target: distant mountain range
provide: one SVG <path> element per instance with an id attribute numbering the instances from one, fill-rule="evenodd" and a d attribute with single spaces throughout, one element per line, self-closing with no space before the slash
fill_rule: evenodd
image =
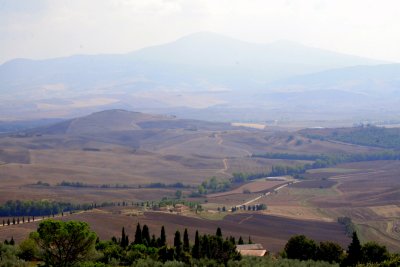
<path id="1" fill-rule="evenodd" d="M 114 55 L 82 55 L 44 60 L 15 59 L 0 66 L 0 114 L 6 119 L 57 117 L 67 117 L 109 108 L 122 108 L 149 112 L 178 113 L 185 116 L 208 119 L 209 109 L 220 109 L 228 115 L 218 118 L 223 120 L 246 119 L 251 120 L 279 118 L 282 111 L 288 112 L 290 119 L 295 119 L 302 112 L 313 112 L 317 109 L 324 112 L 335 113 L 335 108 L 345 109 L 350 113 L 364 114 L 363 119 L 380 111 L 380 103 L 387 103 L 386 109 L 397 110 L 393 103 L 400 99 L 400 65 L 313 48 L 287 41 L 280 41 L 268 44 L 253 44 L 212 33 L 196 33 L 167 44 L 150 47 L 126 54 Z M 233 110 L 242 109 L 242 118 L 238 118 Z M 252 116 L 261 112 L 269 113 L 266 117 Z"/>

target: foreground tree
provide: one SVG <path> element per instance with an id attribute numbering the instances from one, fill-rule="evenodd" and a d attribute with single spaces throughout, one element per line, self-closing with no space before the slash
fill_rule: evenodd
<path id="1" fill-rule="evenodd" d="M 297 236 L 291 237 L 285 246 L 285 250 L 286 254 L 289 259 L 295 259 L 304 260 L 315 259 L 317 250 L 317 246 L 313 240 L 309 239 L 303 235 L 299 235 Z"/>
<path id="2" fill-rule="evenodd" d="M 190 250 L 189 238 L 187 229 L 185 228 L 184 232 L 183 245 L 183 251 L 187 252 L 191 251 Z"/>
<path id="3" fill-rule="evenodd" d="M 166 235 L 164 226 L 162 226 L 159 240 L 159 244 L 158 245 L 159 247 L 166 246 Z"/>
<path id="4" fill-rule="evenodd" d="M 138 223 L 136 229 L 135 235 L 134 244 L 143 244 L 142 233 L 142 232 L 141 228 L 140 223 Z"/>
<path id="5" fill-rule="evenodd" d="M 347 257 L 345 260 L 343 265 L 346 266 L 355 266 L 360 262 L 362 254 L 361 248 L 361 244 L 359 240 L 356 232 L 353 232 L 352 241 L 349 246 L 347 252 Z"/>
<path id="6" fill-rule="evenodd" d="M 319 260 L 328 262 L 333 263 L 339 263 L 342 261 L 343 257 L 343 248 L 338 244 L 333 242 L 327 241 L 323 242 L 320 242 L 320 243 L 317 250 L 317 259 Z"/>
<path id="7" fill-rule="evenodd" d="M 150 236 L 150 232 L 148 226 L 145 224 L 142 229 L 142 240 L 143 244 L 146 244 L 144 245 L 149 246 L 150 244 L 151 239 Z"/>
<path id="8" fill-rule="evenodd" d="M 176 259 L 179 260 L 182 253 L 182 244 L 181 235 L 178 229 L 175 233 L 174 240 L 174 245 L 175 249 Z"/>
<path id="9" fill-rule="evenodd" d="M 388 252 L 386 247 L 378 244 L 375 242 L 367 242 L 362 246 L 361 251 L 361 262 L 364 263 L 380 263 L 384 261 L 389 259 L 389 252 Z"/>
<path id="10" fill-rule="evenodd" d="M 91 231 L 88 224 L 84 222 L 72 221 L 67 222 L 57 221 L 50 219 L 40 223 L 37 232 L 33 232 L 30 236 L 42 250 L 44 263 L 45 262 L 46 266 L 56 266 L 65 267 L 72 266 L 81 261 L 88 259 L 89 255 L 93 251 L 97 235 Z"/>
<path id="11" fill-rule="evenodd" d="M 195 242 L 193 247 L 192 250 L 192 254 L 193 258 L 198 259 L 200 258 L 200 252 L 201 254 L 200 247 L 200 242 L 199 233 L 196 229 L 195 240 Z"/>

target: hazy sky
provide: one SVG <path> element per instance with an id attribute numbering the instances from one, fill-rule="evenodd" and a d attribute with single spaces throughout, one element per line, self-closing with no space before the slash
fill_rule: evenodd
<path id="1" fill-rule="evenodd" d="M 108 0 L 0 0 L 0 63 L 10 59 L 20 57 L 37 59 L 76 54 L 113 53 L 123 53 L 147 46 L 169 42 L 187 34 L 202 31 L 210 31 L 252 42 L 265 43 L 281 39 L 291 40 L 312 46 L 357 55 L 400 62 L 400 0 L 394 0 Z"/>

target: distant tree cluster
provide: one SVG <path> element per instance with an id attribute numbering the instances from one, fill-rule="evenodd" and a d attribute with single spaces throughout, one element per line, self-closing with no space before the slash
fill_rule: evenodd
<path id="1" fill-rule="evenodd" d="M 319 139 L 330 139 L 343 142 L 361 145 L 378 147 L 392 149 L 400 149 L 400 128 L 389 128 L 379 127 L 368 125 L 363 125 L 350 129 L 346 128 L 340 129 L 336 129 L 327 135 L 310 134 L 306 135 L 310 138 Z"/>
<path id="2" fill-rule="evenodd" d="M 347 235 L 351 236 L 356 230 L 355 226 L 352 221 L 351 218 L 347 217 L 339 217 L 337 221 L 341 224 L 345 226 L 345 230 Z"/>
<path id="3" fill-rule="evenodd" d="M 241 211 L 239 210 L 248 211 L 257 211 L 266 210 L 267 208 L 268 207 L 264 204 L 256 204 L 254 205 L 243 205 L 232 207 L 231 210 L 232 212 Z"/>
<path id="4" fill-rule="evenodd" d="M 229 190 L 231 186 L 231 181 L 225 180 L 219 180 L 214 176 L 206 180 L 200 185 L 198 186 L 198 190 L 197 192 L 193 192 L 191 196 L 198 196 L 205 195 L 210 193 L 223 192 Z"/>

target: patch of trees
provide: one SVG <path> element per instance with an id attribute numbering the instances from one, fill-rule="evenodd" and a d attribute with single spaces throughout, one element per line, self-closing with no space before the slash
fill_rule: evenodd
<path id="1" fill-rule="evenodd" d="M 307 134 L 307 137 L 317 139 L 328 139 L 354 144 L 361 145 L 378 147 L 392 149 L 400 149 L 400 128 L 390 128 L 378 127 L 369 125 L 363 126 L 365 125 L 361 126 L 350 129 L 342 128 L 344 129 L 337 129 L 331 132 L 327 135 Z"/>
<path id="2" fill-rule="evenodd" d="M 191 196 L 193 197 L 198 196 L 205 195 L 210 193 L 223 192 L 229 190 L 231 187 L 231 181 L 227 180 L 222 180 L 216 179 L 218 178 L 214 176 L 202 182 L 202 184 L 198 186 L 198 191 L 196 192 L 192 192 Z"/>
<path id="3" fill-rule="evenodd" d="M 314 260 L 323 261 L 331 263 L 338 263 L 342 266 L 355 266 L 359 264 L 377 264 L 372 266 L 398 266 L 400 259 L 394 255 L 392 257 L 385 247 L 375 242 L 368 242 L 363 245 L 362 246 L 355 231 L 352 235 L 352 241 L 345 252 L 340 245 L 329 241 L 317 243 L 313 240 L 308 238 L 303 235 L 300 235 L 290 238 L 285 247 L 283 254 L 286 257 L 291 259 L 306 260 Z M 390 262 L 396 260 L 396 264 L 390 265 Z"/>
<path id="4" fill-rule="evenodd" d="M 63 202 L 45 201 L 22 201 L 18 200 L 14 201 L 10 200 L 0 206 L 0 217 L 21 216 L 43 216 L 59 214 L 63 212 L 68 212 L 76 210 L 87 210 L 93 208 L 93 204 L 74 204 Z"/>

